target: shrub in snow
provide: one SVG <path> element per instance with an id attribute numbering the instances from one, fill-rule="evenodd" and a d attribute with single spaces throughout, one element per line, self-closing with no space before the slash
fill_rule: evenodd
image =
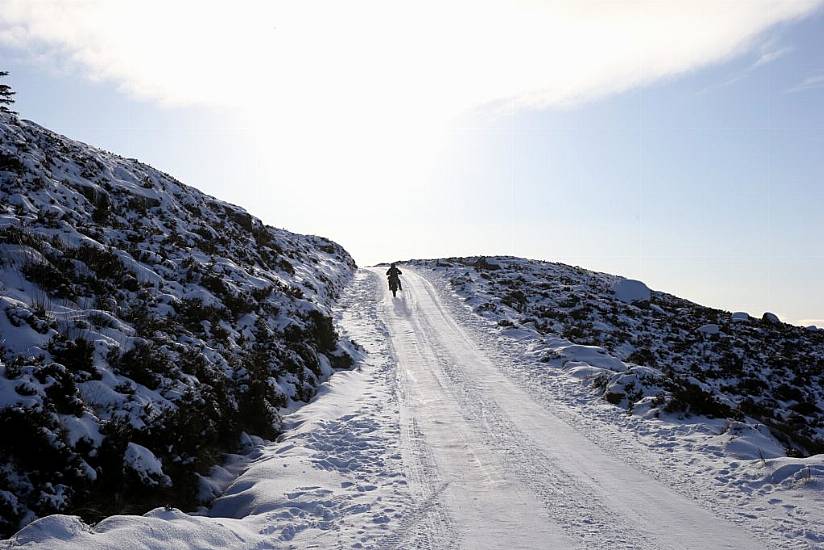
<path id="1" fill-rule="evenodd" d="M 15 494 L 6 490 L 0 490 L 0 532 L 13 532 L 21 522 L 27 507 L 21 505 Z"/>
<path id="2" fill-rule="evenodd" d="M 494 260 L 487 257 L 482 257 L 477 258 L 474 264 L 474 268 L 480 271 L 491 271 L 498 270 L 499 266 Z"/>
<path id="3" fill-rule="evenodd" d="M 615 284 L 613 288 L 616 297 L 623 302 L 629 303 L 640 302 L 648 302 L 651 298 L 651 291 L 643 282 L 629 279 L 619 279 Z"/>
<path id="4" fill-rule="evenodd" d="M 703 385 L 687 379 L 676 379 L 670 384 L 669 389 L 671 396 L 664 409 L 668 412 L 684 412 L 712 417 L 731 418 L 738 419 L 742 418 L 741 414 L 719 399 L 710 389 Z"/>
<path id="5" fill-rule="evenodd" d="M 641 402 L 648 398 L 660 398 L 664 396 L 665 391 L 664 387 L 666 380 L 660 371 L 649 367 L 637 366 L 615 374 L 604 371 L 598 376 L 595 382 L 595 386 L 601 389 L 606 400 L 615 405 L 619 405 L 632 411 L 637 403 Z"/>
<path id="6" fill-rule="evenodd" d="M 350 367 L 352 359 L 341 349 L 329 314 L 333 301 L 354 270 L 354 262 L 340 246 L 320 237 L 298 235 L 266 226 L 241 209 L 211 198 L 146 165 L 74 142 L 31 123 L 0 114 L 0 163 L 11 170 L 0 170 L 0 325 L 4 347 L 0 353 L 0 537 L 10 534 L 19 524 L 53 512 L 81 513 L 90 521 L 120 511 L 139 512 L 170 502 L 181 507 L 197 505 L 197 478 L 227 451 L 236 449 L 242 432 L 273 438 L 281 427 L 278 410 L 291 400 L 309 400 L 331 367 Z M 162 477 L 153 466 L 163 463 Z"/>
<path id="7" fill-rule="evenodd" d="M 124 455 L 124 464 L 126 469 L 136 474 L 143 484 L 150 487 L 157 486 L 167 487 L 172 485 L 171 479 L 163 472 L 161 461 L 148 449 L 140 445 L 130 442 L 127 446 Z"/>

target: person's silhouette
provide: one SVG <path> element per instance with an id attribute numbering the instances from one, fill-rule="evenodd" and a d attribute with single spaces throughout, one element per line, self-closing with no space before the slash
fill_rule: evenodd
<path id="1" fill-rule="evenodd" d="M 386 274 L 388 278 L 389 287 L 395 297 L 397 291 L 402 291 L 402 285 L 399 277 L 402 273 L 402 271 L 396 267 L 396 263 L 392 263 Z"/>

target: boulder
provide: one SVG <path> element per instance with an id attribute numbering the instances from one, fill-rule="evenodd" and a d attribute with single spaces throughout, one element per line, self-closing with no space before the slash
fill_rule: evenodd
<path id="1" fill-rule="evenodd" d="M 613 288 L 616 297 L 620 300 L 626 303 L 645 302 L 651 300 L 651 291 L 642 281 L 627 279 L 620 279 L 615 284 Z"/>
<path id="2" fill-rule="evenodd" d="M 765 312 L 762 317 L 762 320 L 766 323 L 776 325 L 781 324 L 779 317 L 775 314 L 770 312 Z"/>

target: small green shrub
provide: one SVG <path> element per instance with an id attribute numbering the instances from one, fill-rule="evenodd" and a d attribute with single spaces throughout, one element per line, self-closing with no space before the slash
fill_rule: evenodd
<path id="1" fill-rule="evenodd" d="M 55 361 L 65 366 L 71 371 L 82 371 L 93 372 L 93 363 L 94 349 L 93 345 L 84 338 L 81 337 L 74 340 L 69 340 L 53 339 L 49 344 L 48 348 Z"/>
<path id="2" fill-rule="evenodd" d="M 11 172 L 19 174 L 22 174 L 25 168 L 21 161 L 16 156 L 0 151 L 0 172 Z"/>
<path id="3" fill-rule="evenodd" d="M 65 275 L 65 271 L 57 269 L 49 262 L 27 261 L 22 267 L 21 271 L 29 280 L 39 286 L 50 294 L 58 298 L 63 298 L 72 299 L 76 297 L 76 293 L 71 280 Z"/>
<path id="4" fill-rule="evenodd" d="M 118 372 L 151 389 L 156 389 L 160 386 L 162 374 L 168 372 L 171 367 L 169 359 L 148 341 L 137 341 L 131 349 L 119 356 L 113 356 L 111 362 Z"/>

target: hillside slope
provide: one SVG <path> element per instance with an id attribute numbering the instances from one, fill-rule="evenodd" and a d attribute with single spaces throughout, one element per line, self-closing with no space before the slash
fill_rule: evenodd
<path id="1" fill-rule="evenodd" d="M 536 360 L 557 368 L 593 387 L 607 401 L 637 415 L 653 417 L 698 415 L 730 420 L 730 431 L 746 431 L 765 442 L 764 448 L 752 450 L 767 457 L 780 455 L 803 456 L 824 452 L 824 330 L 783 324 L 770 313 L 760 318 L 708 308 L 665 293 L 651 291 L 642 283 L 561 264 L 507 257 L 474 257 L 415 261 L 411 264 L 434 271 L 480 316 L 496 324 L 501 334 L 528 341 Z M 766 443 L 770 434 L 781 443 L 771 450 Z"/>
<path id="2" fill-rule="evenodd" d="M 78 513 L 91 520 L 116 512 L 140 512 L 160 503 L 186 507 L 208 498 L 198 478 L 228 450 L 237 448 L 253 434 L 272 439 L 279 430 L 278 410 L 293 400 L 306 401 L 335 367 L 347 367 L 352 361 L 340 345 L 329 315 L 330 306 L 357 266 L 337 243 L 268 227 L 242 209 L 209 197 L 146 165 L 67 139 L 35 124 L 0 113 L 0 498 L 0 535 L 10 533 L 36 517 L 55 512 Z"/>

